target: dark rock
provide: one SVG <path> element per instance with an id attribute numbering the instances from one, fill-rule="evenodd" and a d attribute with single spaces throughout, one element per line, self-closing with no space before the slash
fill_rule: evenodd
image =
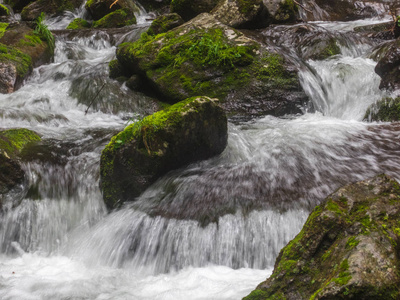
<path id="1" fill-rule="evenodd" d="M 326 20 L 331 21 L 348 21 L 376 17 L 379 15 L 377 10 L 373 6 L 368 4 L 368 2 L 359 1 L 351 0 L 338 0 L 334 1 L 328 0 L 315 0 L 316 4 L 323 10 L 327 13 Z"/>
<path id="2" fill-rule="evenodd" d="M 295 23 L 299 18 L 298 8 L 296 4 L 295 4 L 293 0 L 263 0 L 264 4 L 268 10 L 270 17 L 272 23 Z"/>
<path id="3" fill-rule="evenodd" d="M 101 180 L 101 187 L 106 205 L 110 208 L 118 207 L 123 201 L 132 201 L 161 176 L 170 171 L 181 167 L 192 162 L 209 158 L 222 152 L 227 145 L 227 120 L 223 111 L 217 104 L 217 100 L 206 97 L 193 97 L 147 117 L 142 120 L 131 125 L 114 137 L 102 152 L 100 168 Z"/>
<path id="4" fill-rule="evenodd" d="M 380 85 L 380 89 L 388 89 L 392 90 L 399 89 L 400 87 L 400 40 L 396 40 L 389 44 L 388 49 L 382 58 L 378 62 L 375 68 L 375 72 L 382 78 Z"/>
<path id="5" fill-rule="evenodd" d="M 294 64 L 271 47 L 262 44 L 240 32 L 219 22 L 209 14 L 202 14 L 189 22 L 164 34 L 153 36 L 144 35 L 136 42 L 123 44 L 118 47 L 117 58 L 122 66 L 130 73 L 140 75 L 150 90 L 159 94 L 160 98 L 172 103 L 197 95 L 204 95 L 220 99 L 225 110 L 232 115 L 256 116 L 269 114 L 301 113 L 300 107 L 307 101 L 307 97 L 300 87 L 297 68 Z"/>
<path id="6" fill-rule="evenodd" d="M 230 0 L 221 0 L 215 8 L 210 13 L 218 20 L 224 24 L 236 28 L 260 28 L 268 26 L 268 12 L 262 0 L 252 1 Z"/>
<path id="7" fill-rule="evenodd" d="M 193 18 L 202 13 L 209 13 L 217 4 L 220 0 L 171 0 L 171 12 L 179 14 L 185 21 L 187 21 Z"/>
<path id="8" fill-rule="evenodd" d="M 155 35 L 166 32 L 170 30 L 183 24 L 184 22 L 183 20 L 179 15 L 175 13 L 170 13 L 172 14 L 168 14 L 157 17 L 152 23 L 147 32 L 150 35 Z"/>
<path id="9" fill-rule="evenodd" d="M 120 0 L 112 6 L 114 0 L 89 0 L 85 6 L 94 20 L 96 21 L 101 19 L 107 15 L 118 10 L 123 10 L 130 16 L 134 15 L 134 12 L 138 12 L 139 8 L 135 5 L 133 1 L 125 0 Z"/>
<path id="10" fill-rule="evenodd" d="M 22 187 L 25 181 L 25 172 L 23 171 L 19 162 L 19 155 L 24 148 L 31 143 L 39 141 L 40 137 L 32 131 L 25 129 L 11 129 L 0 131 L 0 209 L 7 209 L 17 205 L 22 198 L 22 195 L 17 195 L 24 191 Z M 14 192 L 13 196 L 9 198 L 8 194 Z"/>
<path id="11" fill-rule="evenodd" d="M 383 300 L 400 298 L 399 290 L 400 278 L 397 266 L 399 266 L 398 247 L 400 240 L 400 229 L 399 225 L 400 211 L 400 186 L 395 180 L 385 175 L 380 175 L 373 178 L 343 187 L 328 197 L 324 203 L 314 209 L 300 233 L 285 247 L 281 251 L 276 261 L 273 274 L 245 299 L 285 299 L 289 300 L 314 299 L 379 299 Z"/>
<path id="12" fill-rule="evenodd" d="M 163 11 L 168 10 L 167 14 L 169 11 L 169 6 L 171 2 L 171 0 L 138 0 L 138 1 L 143 7 L 147 12 L 160 11 L 160 10 Z"/>
<path id="13" fill-rule="evenodd" d="M 82 4 L 82 0 L 56 0 L 52 1 L 42 0 L 37 0 L 24 7 L 21 13 L 21 19 L 25 21 L 33 21 L 39 17 L 42 12 L 49 16 L 52 16 L 67 10 L 68 11 L 72 11 L 77 8 Z"/>
<path id="14" fill-rule="evenodd" d="M 389 122 L 400 121 L 400 97 L 394 99 L 392 98 L 385 98 L 370 106 L 367 111 L 364 117 L 364 120 L 373 121 L 382 121 Z"/>

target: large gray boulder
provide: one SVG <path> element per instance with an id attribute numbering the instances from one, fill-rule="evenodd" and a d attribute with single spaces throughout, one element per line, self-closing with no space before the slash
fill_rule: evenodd
<path id="1" fill-rule="evenodd" d="M 106 205 L 110 208 L 115 208 L 125 201 L 132 201 L 161 176 L 170 171 L 181 167 L 192 162 L 209 158 L 222 152 L 227 145 L 227 119 L 222 109 L 217 103 L 217 99 L 211 99 L 207 97 L 194 97 L 178 103 L 162 111 L 157 112 L 129 126 L 125 130 L 114 136 L 102 152 L 100 165 L 101 187 Z"/>
<path id="2" fill-rule="evenodd" d="M 398 247 L 400 240 L 400 186 L 395 180 L 385 175 L 380 175 L 373 178 L 343 187 L 331 195 L 319 206 L 314 209 L 300 233 L 285 247 L 281 251 L 276 261 L 273 274 L 245 299 L 247 300 L 276 299 L 298 300 L 305 299 L 372 299 L 377 300 L 400 299 L 400 283 Z"/>

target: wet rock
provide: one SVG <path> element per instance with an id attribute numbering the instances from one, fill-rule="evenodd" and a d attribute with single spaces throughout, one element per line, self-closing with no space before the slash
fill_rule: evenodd
<path id="1" fill-rule="evenodd" d="M 96 21 L 101 19 L 107 15 L 118 10 L 123 10 L 128 15 L 133 17 L 134 13 L 139 11 L 139 8 L 135 5 L 133 1 L 125 0 L 120 0 L 112 6 L 114 0 L 89 0 L 85 6 L 94 20 Z"/>
<path id="2" fill-rule="evenodd" d="M 32 131 L 25 129 L 10 129 L 6 130 L 0 131 L 0 208 L 4 210 L 13 207 L 19 203 L 23 196 L 22 194 L 25 190 L 23 186 L 25 182 L 25 173 L 22 169 L 19 160 L 19 155 L 24 148 L 31 143 L 39 141 L 40 137 Z M 12 192 L 12 196 L 8 195 Z"/>
<path id="3" fill-rule="evenodd" d="M 185 21 L 187 21 L 193 18 L 202 13 L 208 13 L 218 4 L 219 0 L 171 0 L 171 12 L 179 14 Z"/>
<path id="4" fill-rule="evenodd" d="M 49 16 L 53 16 L 59 13 L 66 11 L 72 11 L 77 8 L 82 4 L 82 0 L 56 0 L 52 1 L 42 0 L 37 0 L 24 7 L 21 13 L 21 19 L 25 21 L 33 21 L 40 16 L 42 12 Z"/>
<path id="5" fill-rule="evenodd" d="M 2 2 L 7 5 L 8 5 L 12 8 L 15 13 L 20 13 L 24 7 L 28 5 L 28 4 L 32 2 L 29 0 L 6 0 Z"/>
<path id="6" fill-rule="evenodd" d="M 227 144 L 227 120 L 223 110 L 217 105 L 217 100 L 206 97 L 193 97 L 172 106 L 145 118 L 141 121 L 131 125 L 114 137 L 102 152 L 100 168 L 101 180 L 101 187 L 106 205 L 110 208 L 118 207 L 123 201 L 132 201 L 161 176 L 170 171 L 181 167 L 192 162 L 209 158 L 222 152 Z"/>
<path id="7" fill-rule="evenodd" d="M 0 92 L 5 93 L 9 93 L 14 91 L 20 87 L 24 79 L 29 75 L 33 68 L 41 65 L 45 63 L 49 63 L 52 59 L 53 55 L 53 50 L 45 41 L 41 40 L 41 37 L 30 28 L 23 24 L 10 24 L 4 34 L 0 39 L 0 59 L 1 67 L 5 72 L 0 77 L 2 79 L 0 83 Z"/>
<path id="8" fill-rule="evenodd" d="M 70 29 L 74 30 L 79 29 L 90 28 L 91 26 L 87 21 L 81 18 L 76 18 L 68 25 L 66 29 Z"/>
<path id="9" fill-rule="evenodd" d="M 117 58 L 122 66 L 130 73 L 140 75 L 148 86 L 148 90 L 158 93 L 159 97 L 172 104 L 192 96 L 203 95 L 220 99 L 225 110 L 231 115 L 242 115 L 248 117 L 270 114 L 281 115 L 287 113 L 297 113 L 302 111 L 298 108 L 307 101 L 307 97 L 300 87 L 297 68 L 294 64 L 271 47 L 264 45 L 240 32 L 219 22 L 209 14 L 202 14 L 189 22 L 164 34 L 153 36 L 143 35 L 137 42 L 121 44 L 117 50 Z"/>
<path id="10" fill-rule="evenodd" d="M 249 2 L 237 0 L 221 0 L 215 8 L 211 12 L 212 15 L 223 24 L 236 28 L 259 28 L 267 26 L 268 22 L 268 12 L 262 0 L 252 1 Z"/>
<path id="11" fill-rule="evenodd" d="M 375 68 L 375 72 L 382 78 L 379 88 L 384 89 L 395 90 L 400 88 L 400 40 L 395 40 L 389 44 L 388 49 L 381 59 L 378 62 Z"/>
<path id="12" fill-rule="evenodd" d="M 245 299 L 286 299 L 291 300 L 312 299 L 400 299 L 399 291 L 400 277 L 397 268 L 399 264 L 398 251 L 398 244 L 400 240 L 400 229 L 398 221 L 400 216 L 400 186 L 395 180 L 385 175 L 380 175 L 373 178 L 345 186 L 331 195 L 319 206 L 314 209 L 300 233 L 285 247 L 281 251 L 276 261 L 273 274 Z"/>
<path id="13" fill-rule="evenodd" d="M 172 14 L 168 14 L 157 17 L 152 23 L 147 32 L 150 35 L 155 35 L 166 32 L 170 30 L 183 24 L 184 22 L 183 20 L 179 15 L 175 13 L 170 13 Z"/>
<path id="14" fill-rule="evenodd" d="M 147 12 L 160 11 L 168 11 L 167 14 L 169 11 L 169 6 L 171 2 L 171 0 L 138 0 L 138 1 L 143 7 Z"/>
<path id="15" fill-rule="evenodd" d="M 136 24 L 136 18 L 133 12 L 127 9 L 119 9 L 110 13 L 98 20 L 94 22 L 93 23 L 93 28 L 117 28 L 131 25 Z"/>
<path id="16" fill-rule="evenodd" d="M 268 10 L 270 17 L 272 23 L 292 23 L 296 22 L 299 18 L 298 9 L 297 5 L 295 4 L 293 0 L 263 0 L 264 4 Z"/>
<path id="17" fill-rule="evenodd" d="M 387 122 L 400 121 L 400 97 L 394 99 L 392 98 L 385 98 L 370 106 L 367 111 L 364 117 L 364 120 L 373 121 L 382 121 Z"/>

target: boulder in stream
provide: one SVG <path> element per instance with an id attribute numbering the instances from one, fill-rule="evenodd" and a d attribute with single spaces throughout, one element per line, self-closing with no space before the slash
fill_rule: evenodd
<path id="1" fill-rule="evenodd" d="M 380 121 L 389 122 L 400 121 L 400 97 L 394 98 L 396 99 L 390 98 L 385 98 L 370 106 L 367 111 L 364 117 L 364 120 L 373 121 Z"/>
<path id="2" fill-rule="evenodd" d="M 133 1 L 125 0 L 118 0 L 118 2 L 113 5 L 114 0 L 90 0 L 86 2 L 85 7 L 89 12 L 93 19 L 96 21 L 101 19 L 107 15 L 118 10 L 122 10 L 128 15 L 133 17 L 134 13 L 140 11 Z"/>
<path id="3" fill-rule="evenodd" d="M 19 155 L 24 148 L 29 144 L 40 140 L 40 137 L 34 132 L 27 129 L 11 129 L 0 131 L 0 209 L 10 208 L 18 204 L 18 202 L 22 199 L 21 194 L 24 190 L 23 185 L 25 181 L 25 173 L 22 169 L 19 160 Z M 11 192 L 15 193 L 10 198 L 8 194 Z"/>
<path id="4" fill-rule="evenodd" d="M 313 299 L 400 299 L 399 249 L 400 237 L 400 186 L 395 180 L 385 175 L 380 175 L 373 178 L 345 186 L 328 196 L 324 203 L 314 209 L 300 233 L 285 247 L 281 251 L 276 261 L 273 273 L 266 281 L 261 283 L 245 300 L 262 299 L 285 299 L 290 300 Z"/>
<path id="5" fill-rule="evenodd" d="M 140 75 L 150 91 L 158 93 L 159 97 L 172 104 L 192 96 L 203 95 L 220 99 L 223 107 L 229 114 L 239 116 L 258 116 L 268 114 L 282 115 L 286 113 L 297 113 L 301 112 L 300 106 L 309 100 L 300 86 L 297 67 L 288 59 L 268 45 L 263 44 L 230 27 L 223 24 L 215 19 L 212 15 L 204 13 L 192 20 L 168 32 L 154 36 L 144 34 L 137 42 L 121 44 L 117 50 L 117 58 L 128 73 Z"/>
<path id="6" fill-rule="evenodd" d="M 157 112 L 136 123 L 130 125 L 117 135 L 113 137 L 102 153 L 100 166 L 101 188 L 106 205 L 110 208 L 118 207 L 123 201 L 132 201 L 161 176 L 171 170 L 176 169 L 195 161 L 209 158 L 222 152 L 227 145 L 227 119 L 217 100 L 206 97 L 193 97 L 180 102 L 162 111 Z"/>
<path id="7" fill-rule="evenodd" d="M 51 1 L 43 0 L 38 0 L 30 3 L 22 9 L 21 16 L 22 21 L 33 21 L 40 16 L 42 12 L 49 16 L 53 16 L 59 13 L 66 11 L 72 11 L 77 8 L 82 4 L 82 0 L 55 0 Z"/>
<path id="8" fill-rule="evenodd" d="M 382 78 L 380 85 L 380 89 L 388 89 L 393 90 L 400 89 L 400 55 L 400 38 L 388 44 L 390 45 L 384 47 L 388 48 L 383 56 L 378 62 L 375 68 L 375 72 Z"/>

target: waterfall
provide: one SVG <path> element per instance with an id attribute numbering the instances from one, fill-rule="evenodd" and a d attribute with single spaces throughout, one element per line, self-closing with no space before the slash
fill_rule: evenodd
<path id="1" fill-rule="evenodd" d="M 220 156 L 173 171 L 161 178 L 133 203 L 128 203 L 119 210 L 107 212 L 99 188 L 99 160 L 102 150 L 113 134 L 121 130 L 132 120 L 152 112 L 151 98 L 130 90 L 108 77 L 108 62 L 115 58 L 115 44 L 124 41 L 127 35 L 138 38 L 146 28 L 138 24 L 116 35 L 100 30 L 90 36 L 61 33 L 57 36 L 54 62 L 37 68 L 21 89 L 10 95 L 0 95 L 0 128 L 24 127 L 38 132 L 42 137 L 39 154 L 24 160 L 23 167 L 28 176 L 29 188 L 20 205 L 3 213 L 0 218 L 0 299 L 240 299 L 270 274 L 279 251 L 300 231 L 310 211 L 328 195 L 344 184 L 384 172 L 397 178 L 400 170 L 400 150 L 396 143 L 400 128 L 397 124 L 363 123 L 362 118 L 368 106 L 384 95 L 379 89 L 379 78 L 373 71 L 375 63 L 366 57 L 371 45 L 350 44 L 342 49 L 342 54 L 322 61 L 306 61 L 300 75 L 302 86 L 313 103 L 316 113 L 278 118 L 270 116 L 242 123 L 229 123 L 229 139 L 227 149 Z M 72 18 L 85 14 L 83 7 L 75 12 L 46 21 L 52 29 L 63 29 Z M 105 87 L 95 104 L 88 108 L 90 101 L 103 84 Z M 331 23 L 326 30 L 343 30 L 344 24 Z"/>

